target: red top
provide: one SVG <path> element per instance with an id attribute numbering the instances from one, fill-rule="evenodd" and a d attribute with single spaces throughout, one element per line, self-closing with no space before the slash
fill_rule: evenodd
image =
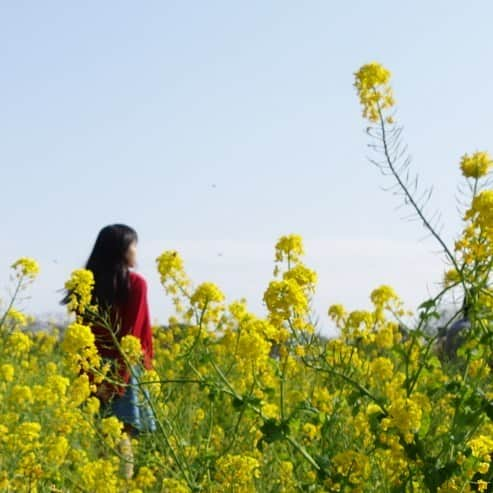
<path id="1" fill-rule="evenodd" d="M 148 370 L 152 369 L 153 348 L 152 343 L 152 333 L 147 294 L 147 283 L 144 277 L 139 273 L 129 270 L 130 288 L 129 297 L 127 303 L 115 307 L 111 313 L 114 331 L 118 341 L 125 335 L 130 334 L 140 339 L 143 352 L 143 366 Z M 100 355 L 107 358 L 114 358 L 117 362 L 119 375 L 124 382 L 128 383 L 130 379 L 130 372 L 126 365 L 107 328 L 97 325 L 92 325 L 92 331 L 96 337 L 95 344 Z M 126 387 L 114 384 L 114 389 L 120 396 L 125 393 Z M 115 321 L 115 315 L 120 316 Z"/>

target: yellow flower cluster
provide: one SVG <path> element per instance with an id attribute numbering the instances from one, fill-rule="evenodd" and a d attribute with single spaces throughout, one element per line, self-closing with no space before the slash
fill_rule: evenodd
<path id="1" fill-rule="evenodd" d="M 27 316 L 23 313 L 19 311 L 14 308 L 10 308 L 6 314 L 4 324 L 12 329 L 20 329 L 26 326 L 31 318 Z"/>
<path id="2" fill-rule="evenodd" d="M 0 374 L 2 379 L 7 382 L 12 382 L 15 373 L 15 369 L 13 365 L 8 363 L 5 363 L 1 365 L 0 370 Z"/>
<path id="3" fill-rule="evenodd" d="M 59 352 L 58 337 L 42 332 L 33 334 L 14 331 L 0 345 L 0 400 L 2 404 L 2 413 L 0 417 L 0 446 L 2 450 L 2 471 L 0 475 L 0 490 L 24 492 L 44 491 L 49 484 L 53 485 L 53 491 L 68 491 L 72 489 L 69 476 L 92 491 L 116 493 L 122 490 L 124 480 L 118 478 L 118 460 L 114 459 L 99 467 L 98 449 L 99 437 L 95 432 L 99 400 L 90 396 L 91 391 L 87 375 L 64 374 L 63 354 Z M 84 328 L 74 325 L 68 331 L 64 345 L 66 350 L 82 352 L 93 341 L 90 333 Z M 102 483 L 98 474 L 106 480 Z"/>
<path id="4" fill-rule="evenodd" d="M 371 62 L 362 66 L 355 74 L 355 80 L 354 85 L 357 89 L 361 104 L 363 108 L 363 116 L 373 122 L 377 122 L 380 118 L 383 110 L 390 108 L 395 104 L 391 88 L 389 84 L 391 75 L 389 70 L 388 70 L 380 64 L 375 62 Z"/>
<path id="5" fill-rule="evenodd" d="M 402 307 L 402 303 L 392 287 L 386 285 L 382 285 L 371 292 L 370 298 L 375 307 L 375 315 L 376 319 L 381 320 L 383 319 L 383 313 L 386 309 L 394 312 L 396 315 L 401 316 L 405 314 L 405 312 Z"/>
<path id="6" fill-rule="evenodd" d="M 122 352 L 126 357 L 129 363 L 134 364 L 140 361 L 142 354 L 142 348 L 140 340 L 136 337 L 130 334 L 129 334 L 122 337 L 120 343 Z"/>
<path id="7" fill-rule="evenodd" d="M 472 203 L 471 208 L 466 212 L 465 219 L 473 218 L 480 227 L 485 231 L 489 233 L 493 232 L 493 190 L 484 190 L 474 197 Z"/>
<path id="8" fill-rule="evenodd" d="M 314 440 L 317 436 L 319 432 L 319 427 L 316 426 L 311 423 L 307 422 L 302 426 L 302 430 L 303 432 L 309 440 Z"/>
<path id="9" fill-rule="evenodd" d="M 217 461 L 216 468 L 215 478 L 221 487 L 223 491 L 234 491 L 240 493 L 253 493 L 257 491 L 255 487 L 254 479 L 259 477 L 259 461 L 253 457 L 242 455 L 228 455 L 222 457 Z"/>
<path id="10" fill-rule="evenodd" d="M 170 278 L 174 278 L 182 275 L 183 269 L 183 260 L 177 252 L 173 250 L 163 252 L 160 256 L 156 258 L 157 269 L 161 277 L 161 281 L 163 284 Z"/>
<path id="11" fill-rule="evenodd" d="M 115 416 L 110 416 L 101 420 L 101 430 L 103 435 L 105 439 L 109 445 L 114 447 L 119 441 L 122 437 L 123 429 L 123 423 Z"/>
<path id="12" fill-rule="evenodd" d="M 414 439 L 414 433 L 418 432 L 421 424 L 422 412 L 417 402 L 410 398 L 396 398 L 389 406 L 390 417 L 382 419 L 382 429 L 385 430 L 392 426 L 396 428 L 404 437 L 405 443 L 411 443 Z"/>
<path id="13" fill-rule="evenodd" d="M 143 491 L 147 491 L 155 485 L 157 481 L 152 469 L 146 466 L 141 466 L 135 479 L 136 486 Z"/>
<path id="14" fill-rule="evenodd" d="M 166 293 L 172 296 L 172 300 L 177 313 L 182 313 L 184 309 L 183 306 L 184 298 L 189 300 L 191 283 L 184 270 L 183 260 L 177 251 L 173 250 L 164 251 L 164 252 L 155 259 L 157 269 L 160 276 L 161 283 Z"/>
<path id="15" fill-rule="evenodd" d="M 364 485 L 370 474 L 370 465 L 368 461 L 368 457 L 364 454 L 353 450 L 348 450 L 337 454 L 333 457 L 333 461 L 336 472 L 342 476 L 347 478 L 350 484 L 354 486 L 359 485 Z"/>
<path id="16" fill-rule="evenodd" d="M 464 176 L 468 178 L 473 178 L 477 179 L 486 176 L 489 172 L 493 165 L 493 160 L 487 152 L 483 151 L 479 151 L 470 155 L 466 153 L 461 157 L 460 167 Z"/>
<path id="17" fill-rule="evenodd" d="M 282 236 L 278 241 L 275 246 L 275 258 L 276 262 L 280 262 L 287 261 L 295 262 L 299 261 L 300 257 L 305 254 L 302 238 L 298 235 L 292 234 L 290 235 Z"/>
<path id="18" fill-rule="evenodd" d="M 311 269 L 300 263 L 299 263 L 287 271 L 283 274 L 283 279 L 287 281 L 293 280 L 299 286 L 304 289 L 308 289 L 309 291 L 313 291 L 315 286 L 317 282 L 317 276 L 316 272 Z"/>
<path id="19" fill-rule="evenodd" d="M 18 278 L 23 277 L 33 279 L 36 277 L 40 270 L 39 265 L 36 260 L 29 257 L 22 257 L 11 264 L 11 268 L 15 270 Z"/>
<path id="20" fill-rule="evenodd" d="M 190 299 L 192 305 L 196 306 L 200 310 L 204 310 L 209 304 L 214 303 L 221 303 L 224 299 L 224 294 L 220 290 L 214 283 L 208 282 L 204 282 L 197 287 L 193 293 Z"/>
<path id="21" fill-rule="evenodd" d="M 308 301 L 302 288 L 294 279 L 278 280 L 272 280 L 264 294 L 264 300 L 272 318 L 274 324 L 278 324 L 283 321 L 295 316 L 299 314 L 302 315 L 306 313 L 308 306 Z"/>
<path id="22" fill-rule="evenodd" d="M 275 277 L 281 275 L 281 264 L 285 261 L 287 269 L 282 273 L 281 279 L 275 279 L 270 282 L 264 293 L 263 300 L 269 312 L 269 321 L 272 325 L 281 329 L 287 324 L 293 329 L 298 329 L 312 332 L 313 328 L 307 320 L 311 297 L 314 292 L 317 280 L 317 276 L 315 272 L 307 267 L 301 262 L 301 258 L 304 253 L 303 241 L 299 235 L 292 234 L 281 237 L 276 244 L 275 249 L 276 266 L 274 270 Z"/>
<path id="23" fill-rule="evenodd" d="M 94 345 L 95 337 L 90 327 L 77 323 L 72 323 L 67 327 L 62 344 L 62 349 L 67 352 L 76 353 L 86 348 Z"/>
<path id="24" fill-rule="evenodd" d="M 490 455 L 493 451 L 493 437 L 491 436 L 480 435 L 468 441 L 468 445 L 471 449 L 472 454 L 474 457 L 482 459 L 487 462 L 491 461 Z"/>
<path id="25" fill-rule="evenodd" d="M 253 372 L 267 372 L 269 367 L 269 356 L 271 348 L 271 342 L 276 340 L 278 333 L 269 324 L 262 320 L 253 317 L 242 322 L 237 329 L 225 330 L 223 338 L 224 347 L 220 351 L 224 351 L 229 347 L 234 348 L 234 353 L 231 355 L 235 357 L 237 368 L 245 374 L 245 378 L 239 387 L 239 391 L 244 391 L 252 382 Z M 266 335 L 270 335 L 271 339 Z"/>
<path id="26" fill-rule="evenodd" d="M 461 236 L 454 244 L 459 271 L 456 267 L 445 272 L 444 281 L 445 287 L 460 283 L 480 293 L 476 296 L 476 302 L 482 306 L 484 310 L 489 310 L 493 313 L 493 294 L 489 280 L 492 266 L 493 248 L 493 190 L 486 188 L 473 197 L 471 205 L 465 214 L 463 219 L 467 221 Z M 474 287 L 482 286 L 479 290 Z"/>
<path id="27" fill-rule="evenodd" d="M 15 331 L 10 334 L 7 340 L 7 346 L 11 354 L 15 356 L 20 356 L 28 353 L 33 345 L 31 338 L 25 333 L 20 331 Z"/>
<path id="28" fill-rule="evenodd" d="M 91 270 L 85 269 L 74 269 L 71 274 L 70 279 L 65 282 L 65 287 L 68 291 L 70 296 L 69 302 L 67 306 L 68 310 L 81 314 L 83 313 L 86 308 L 90 308 L 90 304 L 92 299 L 92 292 L 94 285 L 94 276 Z"/>
<path id="29" fill-rule="evenodd" d="M 195 313 L 198 330 L 202 327 L 218 324 L 223 314 L 224 310 L 223 300 L 226 298 L 217 285 L 211 282 L 204 282 L 197 286 L 189 298 L 190 307 L 185 315 L 187 320 L 190 320 Z M 209 335 L 213 336 L 213 329 Z"/>
<path id="30" fill-rule="evenodd" d="M 99 367 L 101 363 L 101 359 L 99 354 L 95 345 L 95 336 L 89 327 L 76 322 L 69 325 L 66 330 L 61 346 L 66 355 L 68 363 L 74 372 L 78 373 L 81 369 L 85 371 Z"/>

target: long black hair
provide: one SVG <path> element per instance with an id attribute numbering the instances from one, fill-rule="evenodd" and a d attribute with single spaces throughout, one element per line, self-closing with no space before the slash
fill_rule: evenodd
<path id="1" fill-rule="evenodd" d="M 127 301 L 130 289 L 129 274 L 129 268 L 126 259 L 127 250 L 133 241 L 138 241 L 138 236 L 135 230 L 127 225 L 118 223 L 105 226 L 100 230 L 91 253 L 86 263 L 85 268 L 93 272 L 95 282 L 93 290 L 91 304 L 97 303 L 100 307 L 110 307 Z M 67 293 L 60 303 L 65 305 L 69 302 L 71 293 Z"/>

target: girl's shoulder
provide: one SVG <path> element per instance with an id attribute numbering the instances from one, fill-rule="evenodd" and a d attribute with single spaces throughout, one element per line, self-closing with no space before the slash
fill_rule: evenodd
<path id="1" fill-rule="evenodd" d="M 140 273 L 135 271 L 129 270 L 129 274 L 131 285 L 138 286 L 146 286 L 147 283 L 145 277 Z"/>

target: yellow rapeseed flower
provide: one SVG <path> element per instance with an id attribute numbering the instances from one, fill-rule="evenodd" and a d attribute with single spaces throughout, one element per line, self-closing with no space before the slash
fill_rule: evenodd
<path id="1" fill-rule="evenodd" d="M 460 165 L 462 172 L 465 177 L 477 179 L 486 175 L 487 175 L 490 170 L 493 166 L 493 160 L 487 152 L 482 151 L 478 151 L 471 155 L 467 154 L 464 154 L 461 159 Z"/>
<path id="2" fill-rule="evenodd" d="M 146 491 L 150 488 L 155 484 L 157 480 L 153 472 L 149 467 L 145 466 L 141 466 L 135 479 L 136 485 L 144 491 Z"/>
<path id="3" fill-rule="evenodd" d="M 15 270 L 17 277 L 26 277 L 32 279 L 34 279 L 39 272 L 40 268 L 38 262 L 32 258 L 28 257 L 21 257 L 12 264 L 11 263 L 11 268 Z"/>
<path id="4" fill-rule="evenodd" d="M 318 431 L 317 427 L 311 423 L 308 423 L 308 422 L 303 424 L 302 429 L 303 432 L 309 440 L 313 440 L 317 435 Z"/>
<path id="5" fill-rule="evenodd" d="M 252 493 L 255 491 L 253 483 L 253 477 L 259 477 L 259 472 L 260 463 L 256 458 L 244 455 L 235 455 L 227 454 L 219 458 L 216 463 L 216 469 L 214 476 L 221 486 L 223 491 L 229 490 L 233 490 L 238 493 Z"/>
<path id="6" fill-rule="evenodd" d="M 38 438 L 40 434 L 41 430 L 41 424 L 37 422 L 24 422 L 19 425 L 16 430 L 16 434 L 21 440 L 28 441 L 32 441 Z"/>
<path id="7" fill-rule="evenodd" d="M 269 311 L 275 320 L 287 320 L 291 317 L 293 313 L 302 314 L 306 313 L 308 306 L 308 301 L 304 291 L 295 280 L 291 279 L 277 281 L 277 280 L 271 281 L 265 293 L 263 298 Z"/>
<path id="8" fill-rule="evenodd" d="M 164 288 L 166 293 L 173 296 L 173 301 L 178 312 L 182 312 L 183 310 L 180 299 L 180 295 L 189 296 L 189 289 L 192 283 L 185 273 L 183 261 L 178 252 L 174 250 L 163 251 L 163 253 L 155 259 L 156 264 L 160 277 L 161 283 Z"/>
<path id="9" fill-rule="evenodd" d="M 190 300 L 192 304 L 197 306 L 198 309 L 202 310 L 211 303 L 218 303 L 224 301 L 224 294 L 220 290 L 214 283 L 208 282 L 204 282 L 197 287 L 192 295 Z"/>
<path id="10" fill-rule="evenodd" d="M 283 279 L 287 280 L 292 279 L 298 283 L 302 287 L 312 291 L 314 290 L 317 279 L 317 275 L 315 271 L 311 269 L 300 263 L 299 263 L 287 271 L 283 274 Z"/>
<path id="11" fill-rule="evenodd" d="M 67 307 L 69 311 L 73 311 L 79 313 L 83 313 L 84 309 L 90 305 L 92 297 L 92 291 L 95 282 L 93 272 L 87 269 L 74 269 L 71 274 L 70 279 L 65 282 L 65 288 L 70 292 L 70 299 Z"/>
<path id="12" fill-rule="evenodd" d="M 61 347 L 62 347 L 63 351 L 70 353 L 77 353 L 81 350 L 92 346 L 95 342 L 95 338 L 94 334 L 91 330 L 91 328 L 85 325 L 77 323 L 71 323 L 66 329 Z"/>
<path id="13" fill-rule="evenodd" d="M 302 239 L 300 235 L 291 234 L 280 237 L 275 246 L 275 259 L 277 262 L 281 262 L 285 260 L 289 260 L 290 262 L 294 262 L 298 261 L 300 257 L 304 254 L 304 248 Z"/>
<path id="14" fill-rule="evenodd" d="M 354 85 L 357 89 L 361 104 L 363 108 L 363 116 L 373 122 L 377 122 L 380 118 L 380 111 L 393 106 L 394 100 L 391 88 L 389 82 L 391 75 L 390 71 L 377 62 L 372 62 L 362 66 L 355 74 L 355 80 Z M 386 120 L 390 123 L 392 121 Z"/>
<path id="15" fill-rule="evenodd" d="M 17 330 L 10 334 L 7 340 L 7 346 L 12 354 L 18 356 L 25 355 L 32 348 L 33 342 L 31 338 L 23 332 Z"/>
<path id="16" fill-rule="evenodd" d="M 493 440 L 491 437 L 484 435 L 480 435 L 470 440 L 466 443 L 471 449 L 473 456 L 482 459 L 483 457 L 486 461 L 490 462 L 490 455 L 493 451 Z"/>
<path id="17" fill-rule="evenodd" d="M 140 361 L 142 353 L 142 348 L 140 340 L 136 337 L 130 334 L 129 334 L 122 337 L 121 342 L 121 349 L 128 359 L 130 364 L 134 364 Z"/>
<path id="18" fill-rule="evenodd" d="M 87 371 L 92 368 L 98 368 L 102 361 L 95 345 L 95 337 L 89 326 L 74 322 L 67 327 L 65 333 L 61 346 L 65 354 L 72 371 L 77 372 L 81 369 Z"/>
<path id="19" fill-rule="evenodd" d="M 20 328 L 25 327 L 28 323 L 28 317 L 21 312 L 13 308 L 10 308 L 6 315 L 6 321 L 11 327 Z"/>
<path id="20" fill-rule="evenodd" d="M 476 221 L 479 226 L 486 230 L 493 231 L 493 192 L 492 188 L 487 190 L 484 190 L 474 197 L 471 207 L 465 214 L 465 218 L 466 220 L 471 218 Z"/>
<path id="21" fill-rule="evenodd" d="M 0 366 L 0 373 L 1 377 L 4 381 L 11 382 L 13 379 L 15 371 L 13 365 L 6 363 L 5 363 Z"/>

